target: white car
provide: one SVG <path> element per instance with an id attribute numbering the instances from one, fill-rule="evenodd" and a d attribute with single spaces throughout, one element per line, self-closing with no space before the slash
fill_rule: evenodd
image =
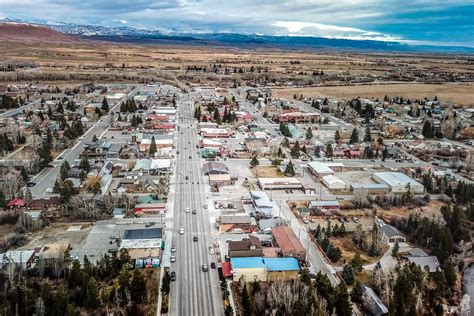
<path id="1" fill-rule="evenodd" d="M 180 228 L 179 233 L 181 235 L 185 234 L 184 233 L 184 228 Z"/>
<path id="2" fill-rule="evenodd" d="M 187 213 L 191 212 L 190 211 L 189 207 L 186 207 L 185 212 Z"/>
<path id="3" fill-rule="evenodd" d="M 171 255 L 170 260 L 170 262 L 175 262 L 176 261 L 176 257 L 173 255 Z"/>
<path id="4" fill-rule="evenodd" d="M 209 251 L 212 256 L 214 253 L 214 248 L 211 246 L 209 246 Z"/>

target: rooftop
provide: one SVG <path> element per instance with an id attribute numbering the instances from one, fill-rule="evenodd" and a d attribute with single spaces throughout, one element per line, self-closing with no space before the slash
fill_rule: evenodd
<path id="1" fill-rule="evenodd" d="M 125 230 L 124 234 L 123 239 L 151 239 L 162 238 L 162 228 L 147 228 L 143 229 L 135 229 Z"/>

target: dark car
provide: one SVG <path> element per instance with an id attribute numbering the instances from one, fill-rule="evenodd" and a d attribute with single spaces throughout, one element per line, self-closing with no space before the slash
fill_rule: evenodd
<path id="1" fill-rule="evenodd" d="M 196 210 L 193 210 L 192 213 L 194 215 L 197 213 Z"/>
<path id="2" fill-rule="evenodd" d="M 198 237 L 196 236 L 194 236 L 193 239 L 194 242 L 197 242 L 198 241 Z"/>
<path id="3" fill-rule="evenodd" d="M 176 279 L 176 272 L 172 271 L 170 275 L 170 277 L 171 281 L 175 281 Z"/>
<path id="4" fill-rule="evenodd" d="M 192 159 L 192 156 L 189 156 L 189 159 Z"/>
<path id="5" fill-rule="evenodd" d="M 28 182 L 27 185 L 27 187 L 33 187 L 37 184 L 34 182 Z"/>
<path id="6" fill-rule="evenodd" d="M 203 272 L 207 272 L 208 270 L 208 266 L 205 264 L 202 265 L 202 270 Z"/>
<path id="7" fill-rule="evenodd" d="M 215 262 L 211 262 L 210 267 L 213 269 L 217 268 L 216 267 L 216 263 Z"/>

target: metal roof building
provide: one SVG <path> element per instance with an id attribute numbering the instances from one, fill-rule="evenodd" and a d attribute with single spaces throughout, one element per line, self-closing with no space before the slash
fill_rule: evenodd
<path id="1" fill-rule="evenodd" d="M 389 186 L 392 192 L 397 193 L 402 193 L 407 191 L 408 183 L 412 192 L 419 193 L 423 193 L 424 189 L 424 186 L 415 180 L 402 173 L 398 172 L 379 172 L 373 174 L 373 178 L 376 182 L 380 183 L 384 183 Z"/>

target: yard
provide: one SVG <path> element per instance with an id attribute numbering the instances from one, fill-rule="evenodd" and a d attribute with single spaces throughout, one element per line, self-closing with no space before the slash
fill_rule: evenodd
<path id="1" fill-rule="evenodd" d="M 271 166 L 255 166 L 252 171 L 257 178 L 282 178 L 286 177 L 281 173 L 281 171 L 275 167 Z"/>
<path id="2" fill-rule="evenodd" d="M 334 266 L 341 266 L 349 262 L 353 258 L 355 254 L 359 254 L 363 261 L 363 265 L 371 264 L 379 261 L 383 254 L 387 251 L 389 247 L 385 244 L 383 250 L 381 253 L 381 255 L 373 257 L 369 256 L 367 251 L 362 250 L 357 247 L 352 240 L 352 233 L 348 233 L 343 237 L 333 237 L 329 239 L 335 246 L 340 248 L 341 252 L 341 259 Z M 367 239 L 369 246 L 372 241 L 371 241 L 370 234 Z"/>

